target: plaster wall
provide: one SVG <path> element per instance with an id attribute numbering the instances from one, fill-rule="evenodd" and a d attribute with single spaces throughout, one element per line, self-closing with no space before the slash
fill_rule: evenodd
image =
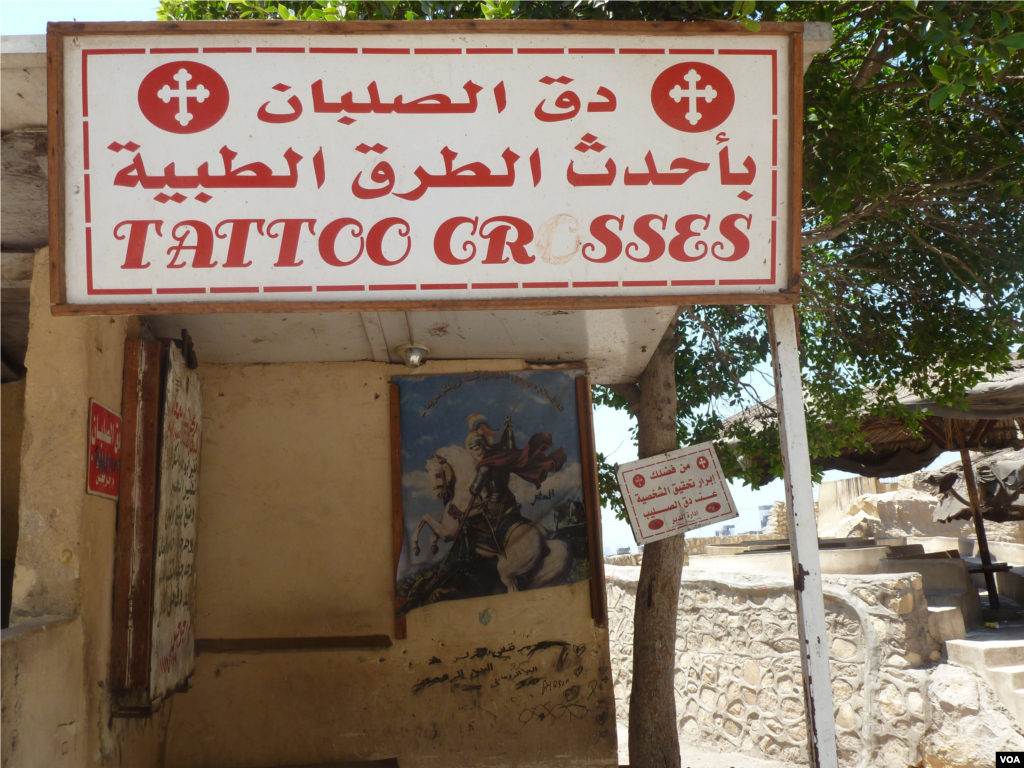
<path id="1" fill-rule="evenodd" d="M 173 698 L 166 757 L 167 768 L 321 764 L 397 757 L 402 766 L 449 766 L 616 765 L 616 743 L 607 631 L 591 619 L 588 583 L 436 604 L 409 613 L 406 640 L 394 640 L 391 648 L 199 654 L 191 691 Z M 196 557 L 197 591 L 196 635 L 199 640 L 394 635 L 394 571 L 392 533 L 389 378 L 409 369 L 382 363 L 305 363 L 266 365 L 200 365 L 204 415 Z M 419 370 L 425 374 L 526 368 L 522 361 L 431 362 Z"/>
<path id="2" fill-rule="evenodd" d="M 18 533 L 18 501 L 20 481 L 20 461 L 24 420 L 25 379 L 16 382 L 4 383 L 0 389 L 0 451 L 0 519 L 0 555 L 4 561 L 13 561 L 16 553 Z"/>
<path id="3" fill-rule="evenodd" d="M 12 600 L 11 628 L 3 632 L 3 766 L 51 765 L 52 751 L 38 747 L 68 740 L 59 735 L 73 729 L 74 758 L 68 765 L 149 766 L 157 762 L 167 715 L 144 721 L 111 720 L 108 678 L 116 502 L 86 493 L 88 406 L 89 397 L 120 411 L 124 340 L 138 334 L 138 319 L 122 317 L 53 317 L 49 309 L 49 249 L 36 251 L 31 294 L 19 508 L 19 535 Z M 6 739 L 9 732 L 19 733 L 18 739 Z"/>

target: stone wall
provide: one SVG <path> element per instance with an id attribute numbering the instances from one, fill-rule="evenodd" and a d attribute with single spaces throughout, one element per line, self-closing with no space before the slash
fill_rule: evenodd
<path id="1" fill-rule="evenodd" d="M 765 538 L 776 538 L 789 539 L 789 529 L 787 508 L 785 503 L 780 501 L 775 501 L 772 505 L 764 532 Z"/>
<path id="2" fill-rule="evenodd" d="M 963 536 L 972 530 L 969 523 L 958 522 L 950 524 L 936 523 L 931 519 L 938 499 L 928 493 L 907 488 L 902 488 L 895 491 L 864 494 L 853 499 L 835 525 L 821 531 L 821 537 L 887 538 L 909 536 Z"/>
<path id="3" fill-rule="evenodd" d="M 642 563 L 643 553 L 632 553 L 628 554 L 609 556 L 604 558 L 604 562 L 609 565 L 624 566 L 640 566 Z"/>
<path id="4" fill-rule="evenodd" d="M 685 550 L 687 555 L 705 555 L 707 546 L 724 545 L 737 545 L 771 539 L 776 537 L 760 534 L 744 534 L 746 535 L 724 536 L 688 537 L 685 543 Z"/>
<path id="5" fill-rule="evenodd" d="M 885 483 L 874 477 L 854 476 L 821 483 L 818 490 L 818 516 L 819 530 L 830 530 L 846 516 L 847 510 L 857 497 L 867 494 L 876 494 L 897 490 L 897 483 Z"/>
<path id="6" fill-rule="evenodd" d="M 714 751 L 744 752 L 772 759 L 806 763 L 808 756 L 796 610 L 790 580 L 782 578 L 685 572 L 681 585 L 676 647 L 676 703 L 681 743 Z M 929 674 L 941 658 L 940 645 L 928 632 L 928 613 L 919 574 L 876 576 L 825 576 L 825 597 L 839 757 L 842 766 L 904 766 L 925 759 L 928 765 L 970 765 L 930 759 L 933 744 L 957 742 L 956 719 L 950 716 L 958 696 L 928 689 Z M 625 740 L 631 673 L 633 612 L 639 569 L 611 566 L 606 569 L 611 654 L 620 741 Z M 1018 744 L 1024 749 L 1024 731 L 996 704 L 999 726 L 990 728 L 994 743 Z M 956 668 L 976 686 L 975 701 L 986 685 L 974 673 Z M 941 735 L 935 731 L 943 717 L 947 727 Z"/>

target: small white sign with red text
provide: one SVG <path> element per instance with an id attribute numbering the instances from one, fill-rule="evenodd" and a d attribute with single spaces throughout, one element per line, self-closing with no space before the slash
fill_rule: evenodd
<path id="1" fill-rule="evenodd" d="M 644 544 L 739 516 L 712 442 L 704 443 L 619 466 L 617 477 L 636 543 Z"/>
<path id="2" fill-rule="evenodd" d="M 223 34 L 87 34 L 63 37 L 64 259 L 67 303 L 100 305 L 251 301 L 368 302 L 595 297 L 621 302 L 627 297 L 776 294 L 791 288 L 791 205 L 791 69 L 789 35 L 489 34 L 232 34 L 226 22 Z"/>

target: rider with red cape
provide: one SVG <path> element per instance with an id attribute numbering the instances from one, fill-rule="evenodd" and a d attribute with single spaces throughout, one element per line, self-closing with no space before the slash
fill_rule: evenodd
<path id="1" fill-rule="evenodd" d="M 470 431 L 466 443 L 467 450 L 477 458 L 476 474 L 469 487 L 471 498 L 467 510 L 460 510 L 446 498 L 448 513 L 460 521 L 461 529 L 450 550 L 440 564 L 436 575 L 425 584 L 413 589 L 403 611 L 441 600 L 489 594 L 505 590 L 498 579 L 483 578 L 475 570 L 487 563 L 493 571 L 492 559 L 504 555 L 505 545 L 517 527 L 529 522 L 521 513 L 521 506 L 509 486 L 511 475 L 515 474 L 539 489 L 548 475 L 561 469 L 567 458 L 561 446 L 549 454 L 553 442 L 551 433 L 536 432 L 522 449 L 517 448 L 510 417 L 506 417 L 503 430 L 496 441 L 492 438 L 498 433 L 489 426 L 483 416 L 474 414 L 468 418 Z"/>

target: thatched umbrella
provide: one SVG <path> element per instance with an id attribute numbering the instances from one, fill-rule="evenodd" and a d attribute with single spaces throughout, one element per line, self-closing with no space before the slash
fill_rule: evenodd
<path id="1" fill-rule="evenodd" d="M 812 459 L 812 463 L 827 469 L 836 469 L 871 477 L 888 477 L 915 472 L 927 466 L 944 451 L 960 451 L 962 482 L 968 498 L 958 514 L 966 515 L 967 508 L 974 522 L 982 565 L 972 571 L 984 573 L 992 608 L 999 609 L 994 573 L 1002 567 L 992 565 L 982 516 L 985 506 L 980 498 L 969 451 L 989 453 L 1003 449 L 1024 449 L 1024 360 L 1018 359 L 1011 362 L 1003 372 L 991 376 L 966 394 L 966 410 L 952 409 L 905 392 L 897 397 L 905 407 L 927 413 L 918 435 L 911 432 L 902 418 L 863 417 L 861 431 L 868 446 L 867 450 L 843 450 L 839 456 Z M 725 424 L 726 430 L 731 424 L 744 423 L 756 429 L 775 418 L 775 399 L 771 399 L 729 418 Z M 953 486 L 958 478 L 935 479 L 937 483 Z M 1010 467 L 1005 472 L 1016 472 L 1017 478 L 1023 473 Z"/>

